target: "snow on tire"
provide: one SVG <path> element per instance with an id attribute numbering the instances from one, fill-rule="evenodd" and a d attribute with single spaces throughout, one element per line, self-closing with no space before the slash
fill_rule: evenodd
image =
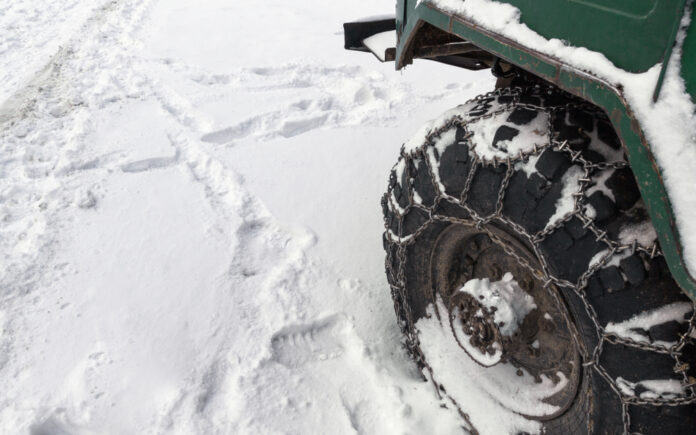
<path id="1" fill-rule="evenodd" d="M 606 116 L 595 108 L 553 88 L 505 88 L 474 99 L 424 126 L 403 148 L 382 201 L 385 224 L 386 271 L 398 319 L 411 354 L 445 399 L 461 412 L 470 431 L 481 433 L 685 433 L 696 425 L 694 381 L 696 348 L 693 342 L 694 306 L 671 278 L 621 146 Z M 479 413 L 499 412 L 507 417 L 491 422 Z M 520 294 L 530 297 L 520 311 Z"/>

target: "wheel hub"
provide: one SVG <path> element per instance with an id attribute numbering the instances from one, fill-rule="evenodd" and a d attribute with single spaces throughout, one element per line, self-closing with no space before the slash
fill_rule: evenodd
<path id="1" fill-rule="evenodd" d="M 498 363 L 502 360 L 504 347 L 503 337 L 494 317 L 495 307 L 490 309 L 476 300 L 474 296 L 464 292 L 458 292 L 451 298 L 449 308 L 450 316 L 450 323 L 453 333 L 459 344 L 477 363 L 489 367 Z M 468 339 L 468 343 L 463 342 Z"/>
<path id="2" fill-rule="evenodd" d="M 543 399 L 544 403 L 555 405 L 557 411 L 550 415 L 528 416 L 542 420 L 550 419 L 566 410 L 574 399 L 581 376 L 580 353 L 569 329 L 574 327 L 564 320 L 570 316 L 566 308 L 554 294 L 557 290 L 552 287 L 546 288 L 533 271 L 523 265 L 523 261 L 540 271 L 537 260 L 529 248 L 514 237 L 491 225 L 484 230 L 462 224 L 453 224 L 442 232 L 435 244 L 431 256 L 432 300 L 441 297 L 449 313 L 440 313 L 441 318 L 448 316 L 454 337 L 466 356 L 483 367 L 506 366 L 520 378 L 531 376 L 536 384 L 549 381 L 558 386 L 551 395 Z M 480 280 L 488 284 L 505 283 L 507 278 L 507 285 L 513 286 L 516 293 L 509 297 L 500 294 L 465 291 L 471 281 Z M 533 300 L 532 305 L 520 311 L 519 298 Z"/>

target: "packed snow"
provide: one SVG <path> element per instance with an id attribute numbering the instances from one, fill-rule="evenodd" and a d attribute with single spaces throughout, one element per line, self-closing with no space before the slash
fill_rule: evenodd
<path id="1" fill-rule="evenodd" d="M 652 98 L 663 64 L 657 64 L 644 73 L 630 73 L 618 68 L 602 54 L 583 47 L 574 47 L 559 39 L 547 39 L 532 30 L 520 21 L 521 13 L 519 9 L 509 4 L 490 0 L 418 0 L 418 4 L 431 4 L 445 11 L 466 18 L 483 27 L 559 60 L 564 63 L 589 72 L 612 85 L 623 89 L 623 93 L 640 124 L 660 168 L 662 177 L 667 189 L 680 233 L 682 249 L 686 264 L 692 275 L 696 276 L 696 221 L 692 217 L 696 211 L 696 198 L 693 194 L 693 187 L 696 183 L 696 172 L 693 168 L 696 161 L 696 105 L 686 91 L 685 84 L 680 74 L 682 49 L 685 32 L 680 31 L 667 68 L 659 100 L 654 103 Z M 689 14 L 685 14 L 680 27 L 685 28 L 690 24 Z M 693 6 L 693 0 L 687 4 Z"/>
<path id="2" fill-rule="evenodd" d="M 638 382 L 631 382 L 620 377 L 617 380 L 617 385 L 623 395 L 630 396 L 637 396 L 642 399 L 672 399 L 681 396 L 685 394 L 683 383 L 679 380 L 671 379 L 649 380 L 645 380 Z"/>
<path id="3" fill-rule="evenodd" d="M 472 73 L 423 60 L 400 74 L 368 54 L 343 51 L 342 23 L 367 15 L 393 14 L 393 0 L 341 2 L 267 0 L 262 2 L 121 0 L 59 1 L 17 0 L 0 5 L 0 391 L 0 433 L 65 434 L 260 434 L 287 433 L 378 434 L 459 434 L 466 423 L 451 404 L 442 401 L 404 352 L 383 268 L 381 197 L 402 143 L 426 120 L 494 86 L 489 72 Z M 461 405 L 481 422 L 499 418 L 491 409 L 481 408 L 473 392 L 471 403 Z"/>
<path id="4" fill-rule="evenodd" d="M 629 245 L 634 241 L 638 244 L 642 246 L 648 247 L 653 245 L 657 238 L 657 235 L 651 222 L 646 220 L 639 223 L 626 225 L 620 230 L 619 237 L 621 243 Z"/>
<path id="5" fill-rule="evenodd" d="M 556 202 L 554 214 L 550 217 L 544 229 L 551 228 L 566 217 L 575 210 L 575 198 L 573 195 L 580 191 L 580 181 L 585 174 L 584 169 L 578 166 L 572 166 L 562 177 L 560 181 L 563 185 L 560 196 Z M 585 207 L 585 214 L 593 218 L 595 211 L 588 203 Z"/>
<path id="6" fill-rule="evenodd" d="M 640 313 L 625 321 L 616 323 L 610 321 L 605 327 L 605 331 L 620 337 L 625 338 L 644 343 L 650 343 L 651 341 L 648 335 L 648 331 L 655 326 L 671 322 L 685 323 L 689 321 L 690 317 L 693 313 L 693 304 L 686 302 L 676 302 L 656 309 Z M 666 347 L 670 347 L 676 343 L 656 342 L 652 343 Z"/>

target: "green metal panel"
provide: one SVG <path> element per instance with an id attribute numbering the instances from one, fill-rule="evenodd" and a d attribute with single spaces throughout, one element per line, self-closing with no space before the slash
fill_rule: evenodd
<path id="1" fill-rule="evenodd" d="M 649 212 L 667 262 L 675 281 L 696 301 L 696 280 L 690 274 L 683 259 L 679 235 L 669 198 L 662 180 L 659 168 L 639 124 L 619 89 L 606 82 L 545 55 L 533 51 L 533 47 L 524 47 L 502 36 L 489 31 L 461 17 L 453 16 L 426 3 L 417 4 L 417 0 L 398 0 L 397 4 L 402 12 L 397 28 L 401 30 L 396 55 L 396 65 L 399 70 L 408 62 L 409 45 L 422 24 L 426 22 L 447 32 L 452 33 L 505 60 L 529 71 L 573 94 L 582 97 L 606 111 L 624 145 L 629 162 L 637 179 L 640 190 Z M 686 78 L 692 97 L 696 84 L 696 66 L 694 60 L 696 40 L 694 25 L 687 36 L 682 73 Z M 682 17 L 675 16 L 667 27 L 672 33 Z M 550 5 L 554 1 L 568 5 L 567 0 L 535 0 L 540 4 Z M 612 3 L 628 9 L 631 5 L 629 1 Z M 640 11 L 639 6 L 646 3 L 637 1 L 635 11 Z M 577 1 L 573 3 L 590 4 L 590 0 Z M 592 0 L 592 4 L 598 4 L 601 0 Z M 674 0 L 671 5 L 677 7 Z"/>
<path id="2" fill-rule="evenodd" d="M 520 9 L 522 22 L 546 38 L 557 38 L 565 41 L 574 46 L 582 46 L 603 54 L 618 67 L 631 72 L 642 72 L 661 62 L 667 49 L 672 43 L 671 35 L 681 16 L 684 0 L 505 0 Z"/>
<path id="3" fill-rule="evenodd" d="M 687 89 L 691 96 L 693 101 L 696 101 L 696 24 L 693 24 L 696 19 L 696 6 L 692 11 L 691 20 L 692 24 L 686 38 L 683 49 L 681 73 L 686 82 Z"/>

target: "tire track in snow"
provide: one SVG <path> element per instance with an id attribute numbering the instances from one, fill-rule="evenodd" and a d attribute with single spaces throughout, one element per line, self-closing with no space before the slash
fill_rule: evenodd
<path id="1" fill-rule="evenodd" d="M 93 112 L 133 99 L 156 99 L 174 127 L 166 131 L 177 157 L 174 161 L 142 160 L 119 167 L 129 176 L 169 165 L 187 168 L 193 181 L 200 184 L 217 215 L 215 229 L 221 237 L 235 245 L 235 255 L 228 269 L 229 290 L 212 320 L 218 325 L 193 366 L 185 385 L 174 385 L 176 397 L 163 405 L 161 414 L 153 417 L 152 433 L 174 430 L 184 433 L 239 432 L 242 427 L 267 428 L 264 422 L 243 417 L 246 410 L 272 410 L 265 393 L 276 400 L 287 374 L 279 363 L 267 370 L 273 364 L 274 346 L 277 360 L 315 362 L 313 348 L 323 355 L 336 345 L 345 352 L 323 362 L 320 376 L 330 380 L 332 370 L 349 368 L 356 378 L 364 377 L 377 397 L 378 409 L 398 410 L 402 401 L 397 394 L 377 394 L 393 386 L 383 380 L 376 363 L 371 360 L 357 334 L 349 328 L 350 318 L 336 323 L 340 332 L 337 339 L 332 328 L 324 329 L 305 309 L 308 288 L 316 285 L 318 271 L 306 252 L 315 244 L 315 236 L 306 229 L 289 227 L 278 221 L 246 187 L 243 178 L 210 152 L 210 143 L 200 139 L 211 133 L 209 120 L 194 109 L 194 103 L 158 78 L 147 63 L 134 54 L 139 44 L 137 34 L 152 2 L 114 1 L 98 19 L 92 20 L 62 53 L 37 95 L 31 97 L 25 115 L 13 119 L 1 133 L 7 140 L 10 158 L 5 164 L 15 186 L 31 186 L 25 191 L 2 190 L 16 208 L 2 210 L 13 225 L 9 235 L 27 234 L 37 239 L 23 245 L 27 256 L 16 262 L 20 267 L 36 267 L 17 271 L 7 282 L 23 282 L 28 290 L 36 286 L 30 275 L 42 272 L 50 254 L 43 252 L 36 262 L 30 256 L 49 244 L 53 233 L 68 222 L 55 222 L 63 208 L 73 206 L 75 190 L 84 184 L 84 179 L 99 182 L 114 168 L 92 155 L 84 134 L 92 129 Z M 273 138 L 285 132 L 294 135 L 315 128 L 344 125 L 367 119 L 355 109 L 363 97 L 372 98 L 373 87 L 362 91 L 359 79 L 354 94 L 349 94 L 346 105 L 338 105 L 340 94 L 334 99 L 300 97 L 292 102 L 296 117 L 285 121 L 280 111 L 260 115 L 257 125 L 243 137 Z M 256 90 L 281 93 L 297 86 L 316 87 L 316 81 L 301 82 L 305 69 L 296 68 L 299 81 L 278 81 L 289 69 L 250 69 L 246 75 L 259 82 Z M 372 427 L 375 412 L 347 390 L 341 395 L 354 427 Z M 338 68 L 334 71 L 318 69 L 313 72 L 314 78 L 326 75 L 332 80 L 324 83 L 325 90 L 347 78 L 349 70 Z M 21 215 L 33 216 L 35 209 L 43 209 L 43 222 L 33 231 L 24 229 Z M 235 84 L 236 77 L 202 77 L 212 88 L 224 83 Z M 13 366 L 2 372 L 4 378 L 21 378 L 21 367 Z M 21 314 L 12 311 L 8 328 L 21 328 Z M 279 344 L 280 337 L 299 340 L 295 350 Z M 16 396 L 21 383 L 17 382 L 8 388 L 6 398 Z M 296 365 L 293 374 L 311 376 L 301 363 Z M 25 409 L 15 418 L 21 423 L 33 418 Z M 378 96 L 377 106 L 388 104 L 392 96 Z M 219 143 L 233 139 L 220 132 Z M 0 399 L 0 408 L 13 405 Z M 326 116 L 322 125 L 315 121 Z M 18 343 L 19 349 L 31 343 Z M 339 112 L 351 112 L 347 118 Z"/>
<path id="2" fill-rule="evenodd" d="M 355 377 L 368 379 L 367 398 L 343 385 L 342 401 L 348 427 L 367 428 L 368 432 L 379 433 L 395 428 L 383 425 L 377 414 L 387 411 L 410 419 L 411 411 L 399 389 L 369 352 L 352 327 L 352 321 L 340 311 L 317 320 L 305 319 L 316 296 L 303 292 L 316 292 L 318 270 L 306 253 L 314 243 L 314 236 L 305 229 L 293 230 L 284 227 L 245 186 L 244 180 L 223 161 L 213 156 L 210 144 L 223 145 L 240 138 L 250 137 L 265 140 L 282 135 L 286 109 L 252 116 L 231 127 L 211 133 L 208 118 L 194 109 L 195 103 L 154 76 L 150 80 L 161 107 L 180 125 L 173 143 L 196 180 L 203 185 L 211 204 L 219 214 L 219 232 L 236 241 L 235 256 L 230 267 L 230 287 L 235 301 L 227 314 L 231 320 L 224 328 L 211 353 L 192 372 L 190 381 L 180 391 L 178 398 L 162 414 L 159 420 L 162 430 L 171 430 L 174 424 L 180 431 L 205 433 L 226 428 L 232 432 L 264 433 L 283 428 L 282 419 L 272 422 L 254 415 L 303 412 L 294 405 L 277 410 L 277 402 L 302 400 L 289 391 L 283 393 L 288 376 L 330 380 L 335 370 L 349 370 Z M 250 77 L 261 83 L 252 90 L 270 92 L 289 91 L 298 85 L 291 77 L 284 82 L 278 78 L 289 76 L 286 68 L 272 69 L 247 69 L 236 75 L 206 75 L 198 71 L 188 79 L 214 90 L 219 87 L 249 86 Z M 351 108 L 362 106 L 364 102 L 352 100 L 346 105 L 331 108 L 335 102 L 303 98 L 292 103 L 300 123 L 296 134 L 302 133 L 302 122 L 317 116 L 316 107 L 339 114 L 328 126 L 363 122 L 367 119 L 357 111 L 351 115 Z M 338 68 L 328 88 L 337 82 L 352 82 L 342 68 Z M 192 73 L 189 68 L 170 59 L 163 63 L 185 75 Z M 388 104 L 394 96 L 384 95 L 381 103 Z M 327 127 L 309 122 L 307 129 Z M 327 68 L 322 73 L 332 77 L 332 68 Z M 307 88 L 316 86 L 311 80 L 304 83 Z M 211 370 L 217 382 L 209 383 Z M 153 75 L 161 65 L 151 65 Z M 233 411 L 227 412 L 231 403 L 235 403 Z M 335 311 L 340 303 L 331 306 Z"/>
<path id="3" fill-rule="evenodd" d="M 333 66 L 289 63 L 275 67 L 252 67 L 238 68 L 229 73 L 211 73 L 201 68 L 171 59 L 167 58 L 150 61 L 153 70 L 173 72 L 198 85 L 213 96 L 219 94 L 223 89 L 228 92 L 233 90 L 255 99 L 272 98 L 276 101 L 288 101 L 275 109 L 249 115 L 226 127 L 214 129 L 201 125 L 205 132 L 199 138 L 204 142 L 219 145 L 229 145 L 246 138 L 257 138 L 263 140 L 294 137 L 316 129 L 321 129 L 383 124 L 395 121 L 397 112 L 401 116 L 419 108 L 425 103 L 438 100 L 469 87 L 467 83 L 451 84 L 440 92 L 429 94 L 418 94 L 407 84 L 390 79 L 381 73 L 354 65 L 339 65 Z"/>
<path id="4" fill-rule="evenodd" d="M 0 243 L 0 262 L 3 266 L 0 277 L 1 299 L 30 290 L 41 276 L 39 264 L 45 262 L 52 249 L 50 230 L 56 212 L 72 205 L 75 190 L 69 185 L 74 171 L 87 170 L 94 167 L 84 156 L 85 146 L 84 137 L 91 125 L 90 111 L 129 98 L 130 85 L 138 80 L 131 70 L 132 58 L 129 52 L 152 1 L 111 1 L 96 10 L 75 35 L 34 78 L 29 84 L 15 95 L 7 109 L 12 113 L 0 126 L 0 152 L 3 156 L 0 167 L 0 219 L 2 223 Z"/>
<path id="5" fill-rule="evenodd" d="M 164 112 L 179 125 L 177 130 L 170 133 L 181 162 L 187 166 L 195 180 L 203 186 L 210 203 L 219 215 L 217 227 L 221 235 L 236 242 L 235 255 L 229 269 L 230 303 L 226 304 L 228 321 L 216 334 L 215 343 L 192 371 L 189 381 L 181 388 L 177 397 L 162 413 L 158 421 L 162 430 L 208 433 L 225 428 L 232 432 L 264 432 L 272 430 L 268 422 L 243 416 L 269 412 L 282 397 L 278 395 L 278 388 L 284 388 L 284 378 L 279 380 L 275 362 L 301 376 L 309 376 L 304 366 L 310 363 L 336 363 L 312 375 L 318 379 L 332 377 L 327 371 L 347 368 L 372 380 L 374 397 L 366 402 L 349 391 L 344 393 L 352 411 L 351 422 L 376 430 L 385 429 L 374 421 L 375 408 L 401 413 L 408 409 L 400 395 L 395 395 L 391 379 L 383 380 L 379 365 L 366 354 L 366 347 L 353 328 L 351 320 L 341 312 L 314 321 L 305 317 L 310 313 L 313 295 L 304 292 L 316 292 L 318 271 L 306 252 L 315 244 L 314 235 L 302 228 L 289 228 L 278 221 L 246 187 L 243 179 L 222 160 L 214 157 L 205 133 L 210 125 L 205 116 L 195 110 L 193 101 L 156 77 L 157 65 L 148 73 L 154 75 L 148 80 Z M 237 83 L 233 77 L 223 78 L 219 75 L 209 79 L 198 77 L 197 81 L 213 88 L 222 83 Z M 312 107 L 315 103 L 304 99 L 296 103 L 298 110 Z M 282 70 L 263 73 L 274 81 Z M 259 125 L 246 126 L 251 136 Z M 258 118 L 260 124 L 269 122 L 262 113 Z M 229 410 L 230 403 L 235 403 L 234 410 Z"/>
<path id="6" fill-rule="evenodd" d="M 0 90 L 0 124 L 14 115 L 14 111 L 4 110 L 22 103 L 24 99 L 20 97 L 28 94 L 24 88 L 39 81 L 38 78 L 45 74 L 63 51 L 66 44 L 74 39 L 74 35 L 96 16 L 100 14 L 100 9 L 110 0 L 101 0 L 90 2 L 82 2 L 78 0 L 69 0 L 58 2 L 35 2 L 31 0 L 15 0 L 0 6 L 0 27 L 3 31 L 0 40 L 0 83 L 4 84 Z M 51 28 L 52 32 L 45 32 L 45 28 Z M 7 102 L 8 98 L 15 100 Z M 33 94 L 39 90 L 35 88 Z"/>
<path id="7" fill-rule="evenodd" d="M 80 62 L 79 53 L 91 34 L 109 21 L 109 16 L 115 13 L 123 2 L 111 0 L 102 0 L 102 5 L 97 7 L 94 11 L 78 29 L 74 36 L 68 40 L 67 44 L 58 47 L 57 51 L 44 66 L 35 73 L 32 78 L 0 105 L 0 131 L 27 117 L 34 116 L 46 110 L 55 117 L 61 109 L 40 106 L 42 100 L 60 93 L 61 89 L 70 86 L 69 81 L 79 80 L 80 76 L 73 76 L 66 73 L 70 68 L 70 64 L 86 64 Z"/>
<path id="8" fill-rule="evenodd" d="M 219 321 L 219 328 L 206 347 L 206 351 L 193 366 L 186 385 L 181 385 L 177 398 L 169 403 L 157 418 L 162 431 L 174 425 L 202 425 L 209 430 L 191 426 L 190 432 L 207 433 L 216 427 L 205 418 L 191 420 L 192 416 L 205 415 L 221 408 L 207 405 L 235 394 L 227 385 L 245 373 L 249 373 L 269 355 L 272 333 L 286 324 L 287 320 L 275 314 L 281 310 L 289 319 L 295 318 L 304 301 L 299 282 L 307 279 L 308 263 L 304 252 L 315 243 L 313 234 L 302 228 L 286 227 L 278 222 L 258 199 L 247 190 L 242 179 L 222 161 L 212 156 L 199 138 L 208 126 L 206 118 L 197 113 L 190 102 L 164 83 L 148 69 L 146 63 L 128 52 L 111 65 L 109 76 L 97 83 L 109 86 L 114 75 L 122 74 L 126 68 L 131 79 L 116 85 L 119 90 L 129 83 L 136 82 L 129 92 L 114 95 L 103 92 L 98 93 L 101 98 L 88 106 L 93 110 L 121 101 L 130 94 L 157 101 L 164 116 L 172 127 L 165 132 L 175 152 L 174 157 L 152 158 L 123 164 L 118 167 L 127 175 L 180 164 L 190 172 L 192 181 L 200 184 L 211 207 L 217 214 L 215 229 L 220 237 L 234 245 L 236 254 L 228 268 L 229 292 L 225 300 L 220 300 L 220 310 L 215 316 Z M 90 149 L 82 147 L 75 148 L 70 161 L 63 166 L 65 173 L 70 174 L 80 165 L 81 153 Z M 109 176 L 105 173 L 96 173 L 96 178 Z M 248 340 L 249 335 L 257 336 L 259 340 Z M 87 118 L 83 129 L 90 128 Z M 231 415 L 222 418 L 229 423 Z M 229 361 L 240 361 L 232 366 Z"/>
<path id="9" fill-rule="evenodd" d="M 98 165 L 85 156 L 88 150 L 84 138 L 90 127 L 92 111 L 134 96 L 131 84 L 138 79 L 130 69 L 132 45 L 152 1 L 108 1 L 84 22 L 78 31 L 39 73 L 4 106 L 4 121 L 0 126 L 0 202 L 0 318 L 4 318 L 2 349 L 6 352 L 6 359 L 0 369 L 3 391 L 0 404 L 0 427 L 26 430 L 35 418 L 46 417 L 42 408 L 54 391 L 40 391 L 28 398 L 23 386 L 25 368 L 21 359 L 14 356 L 18 352 L 33 348 L 44 339 L 27 326 L 25 318 L 46 295 L 32 293 L 39 288 L 51 289 L 51 283 L 68 273 L 63 265 L 51 264 L 58 232 L 68 223 L 63 212 L 72 207 L 84 206 L 84 198 L 79 195 L 82 171 L 99 171 Z M 67 431 L 72 429 L 49 417 L 31 430 Z M 20 342 L 16 331 L 23 331 Z M 100 174 L 92 179 L 99 182 Z"/>
<path id="10" fill-rule="evenodd" d="M 177 131 L 171 132 L 171 141 L 194 180 L 203 186 L 207 199 L 217 213 L 216 228 L 221 236 L 235 245 L 235 254 L 228 268 L 229 292 L 227 296 L 231 302 L 220 304 L 228 309 L 220 317 L 225 320 L 210 352 L 192 370 L 190 381 L 181 389 L 179 398 L 159 417 L 163 430 L 174 421 L 184 425 L 191 424 L 191 416 L 202 414 L 207 417 L 195 421 L 204 427 L 183 429 L 204 433 L 215 430 L 208 412 L 219 412 L 220 406 L 201 405 L 240 396 L 238 391 L 232 387 L 220 389 L 220 385 L 234 384 L 239 378 L 249 375 L 271 352 L 270 345 L 272 334 L 290 319 L 297 317 L 306 297 L 297 290 L 310 271 L 305 251 L 315 244 L 315 236 L 305 228 L 285 227 L 279 223 L 259 200 L 245 188 L 243 179 L 220 160 L 212 156 L 198 138 L 202 132 L 196 126 L 205 125 L 205 119 L 189 109 L 191 105 L 173 90 L 151 78 L 152 89 L 162 108 L 179 126 Z M 215 371 L 216 385 L 209 383 L 211 370 Z M 232 425 L 234 416 L 218 416 Z M 277 316 L 277 312 L 285 312 L 285 318 Z"/>
<path id="11" fill-rule="evenodd" d="M 55 56 L 54 60 L 23 93 L 24 106 L 11 121 L 4 133 L 17 147 L 36 144 L 44 153 L 53 155 L 50 160 L 38 159 L 42 168 L 28 168 L 27 159 L 16 159 L 16 172 L 33 172 L 37 179 L 57 182 L 52 191 L 69 189 L 68 183 L 59 178 L 70 178 L 82 169 L 103 169 L 95 164 L 84 165 L 84 155 L 89 150 L 84 143 L 85 134 L 90 128 L 90 113 L 132 97 L 158 99 L 163 111 L 178 127 L 166 133 L 176 151 L 174 158 L 148 159 L 121 165 L 123 172 L 134 173 L 181 163 L 189 169 L 195 181 L 201 184 L 212 207 L 218 212 L 217 226 L 221 237 L 239 244 L 234 261 L 229 268 L 231 287 L 230 291 L 238 302 L 234 312 L 225 313 L 234 321 L 234 327 L 222 333 L 228 337 L 217 341 L 218 350 L 211 363 L 208 355 L 193 369 L 191 385 L 183 390 L 182 399 L 173 408 L 188 405 L 184 397 L 212 397 L 210 374 L 213 366 L 216 373 L 224 373 L 227 369 L 227 345 L 244 339 L 230 335 L 256 333 L 269 336 L 284 321 L 264 312 L 263 306 L 267 303 L 283 306 L 290 316 L 299 304 L 298 297 L 290 292 L 305 266 L 304 250 L 314 243 L 314 236 L 303 229 L 283 229 L 259 201 L 244 188 L 240 177 L 206 152 L 197 139 L 202 133 L 205 120 L 197 116 L 188 101 L 162 85 L 129 50 L 131 44 L 137 44 L 133 37 L 148 8 L 148 4 L 138 4 L 138 15 L 131 12 L 136 2 L 112 2 L 89 21 L 73 45 L 68 46 Z M 269 351 L 269 347 L 257 343 L 251 348 L 240 348 L 235 358 L 259 362 Z M 89 55 L 100 51 L 93 45 L 111 41 L 121 43 L 119 49 L 107 43 L 110 61 L 105 65 L 100 63 L 102 57 Z M 44 147 L 46 138 L 32 132 L 36 127 L 54 131 L 51 147 Z M 26 269 L 7 277 L 7 282 L 15 283 L 35 273 Z M 36 237 L 44 236 L 43 245 L 50 245 L 50 227 Z M 41 270 L 41 262 L 22 260 L 19 265 L 36 264 L 36 271 Z M 93 71 L 101 71 L 83 83 L 74 83 Z M 40 183 L 34 196 L 39 198 L 47 196 Z M 44 215 L 60 212 L 61 207 L 45 210 Z M 196 412 L 202 412 L 201 399 L 196 399 Z M 30 289 L 37 284 L 28 280 L 25 288 Z M 29 246 L 28 252 L 36 253 L 36 246 Z M 62 193 L 63 201 L 71 194 Z M 98 172 L 97 179 L 106 175 Z"/>

